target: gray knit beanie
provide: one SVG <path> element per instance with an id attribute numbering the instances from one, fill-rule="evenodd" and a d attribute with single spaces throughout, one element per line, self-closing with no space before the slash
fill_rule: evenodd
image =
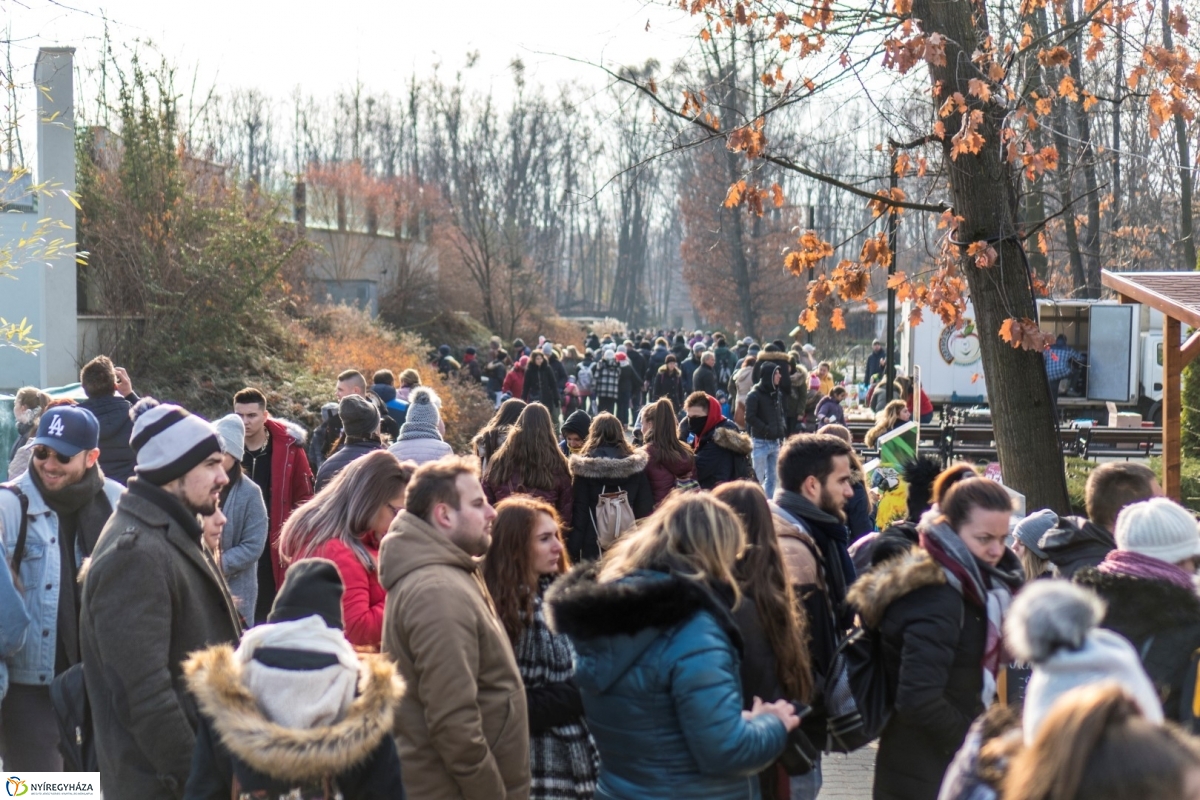
<path id="1" fill-rule="evenodd" d="M 183 476 L 210 456 L 222 452 L 221 442 L 216 429 L 207 421 L 176 405 L 159 403 L 151 396 L 142 399 L 129 411 L 134 422 L 130 443 L 136 458 L 135 472 L 138 478 L 159 487 Z"/>
<path id="2" fill-rule="evenodd" d="M 404 440 L 422 438 L 432 438 L 441 439 L 438 427 L 440 420 L 439 403 L 436 395 L 430 388 L 422 386 L 412 392 L 409 399 L 409 406 L 404 424 L 401 428 L 399 439 Z"/>
<path id="3" fill-rule="evenodd" d="M 218 434 L 221 440 L 223 452 L 231 456 L 238 461 L 243 460 L 244 452 L 245 426 L 241 418 L 235 414 L 230 414 L 218 420 L 215 424 Z"/>
<path id="4" fill-rule="evenodd" d="M 374 404 L 365 397 L 355 394 L 351 394 L 342 398 L 339 404 L 339 416 L 341 420 L 345 436 L 360 439 L 365 439 L 375 433 L 379 426 L 380 420 L 380 415 Z"/>
<path id="5" fill-rule="evenodd" d="M 1043 509 L 1027 516 L 1017 523 L 1013 530 L 1013 536 L 1018 540 L 1035 556 L 1044 560 L 1048 559 L 1046 552 L 1040 548 L 1039 543 L 1043 536 L 1058 525 L 1059 518 L 1056 513 L 1048 509 Z"/>

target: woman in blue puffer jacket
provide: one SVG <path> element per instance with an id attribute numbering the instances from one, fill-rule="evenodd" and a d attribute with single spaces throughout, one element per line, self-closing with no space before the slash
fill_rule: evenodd
<path id="1" fill-rule="evenodd" d="M 586 720 L 601 755 L 601 768 L 595 797 L 599 800 L 698 798 L 725 800 L 761 797 L 756 774 L 781 756 L 788 733 L 800 723 L 788 701 L 766 704 L 757 699 L 744 717 L 739 672 L 741 638 L 730 611 L 739 599 L 731 570 L 745 543 L 740 522 L 728 506 L 706 494 L 679 494 L 667 500 L 640 528 L 620 538 L 598 567 L 585 564 L 557 582 L 546 597 L 554 629 L 569 636 L 576 651 L 574 681 L 581 692 Z"/>

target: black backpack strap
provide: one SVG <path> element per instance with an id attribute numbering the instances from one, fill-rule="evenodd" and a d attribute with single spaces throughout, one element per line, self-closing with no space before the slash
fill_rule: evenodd
<path id="1" fill-rule="evenodd" d="M 0 483 L 0 489 L 6 490 L 13 493 L 18 499 L 20 510 L 20 518 L 18 535 L 11 564 L 11 569 L 14 577 L 19 575 L 20 566 L 25 554 L 26 546 L 28 521 L 27 516 L 29 500 L 27 495 L 13 482 Z"/>

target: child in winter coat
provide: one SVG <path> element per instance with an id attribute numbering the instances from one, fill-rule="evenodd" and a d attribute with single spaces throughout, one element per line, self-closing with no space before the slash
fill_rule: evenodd
<path id="1" fill-rule="evenodd" d="M 287 573 L 266 624 L 248 630 L 237 649 L 221 644 L 193 654 L 183 668 L 201 714 L 190 775 L 183 795 L 186 800 L 246 800 L 259 797 L 340 797 L 376 800 L 404 798 L 399 757 L 391 733 L 395 709 L 405 689 L 392 664 L 380 656 L 358 656 L 342 633 L 342 582 L 336 566 L 325 558 L 297 561 Z"/>

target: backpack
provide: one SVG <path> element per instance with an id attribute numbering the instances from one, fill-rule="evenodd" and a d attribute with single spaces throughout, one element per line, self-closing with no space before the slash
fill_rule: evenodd
<path id="1" fill-rule="evenodd" d="M 628 493 L 624 490 L 609 492 L 602 490 L 595 509 L 591 512 L 599 546 L 602 551 L 607 549 L 623 534 L 634 527 L 636 523 L 635 516 L 628 499 Z"/>
<path id="2" fill-rule="evenodd" d="M 98 772 L 99 768 L 94 739 L 94 733 L 82 662 L 73 665 L 53 679 L 50 686 L 50 699 L 60 731 L 59 749 L 64 761 L 64 770 L 70 772 Z"/>
<path id="3" fill-rule="evenodd" d="M 893 711 L 895 699 L 895 687 L 890 685 L 883 662 L 882 636 L 876 629 L 857 627 L 838 644 L 826 678 L 822 700 L 826 717 L 828 733 L 827 752 L 850 753 L 870 743 L 880 736 Z"/>
<path id="4" fill-rule="evenodd" d="M 591 394 L 593 382 L 593 377 L 591 367 L 584 365 L 580 365 L 578 371 L 576 378 L 576 384 L 579 390 L 581 396 L 587 396 Z"/>
<path id="5" fill-rule="evenodd" d="M 22 588 L 20 581 L 20 567 L 25 555 L 26 547 L 28 522 L 27 518 L 29 499 L 14 482 L 0 483 L 0 489 L 13 493 L 18 499 L 20 511 L 20 519 L 19 528 L 12 558 L 9 564 L 15 585 L 19 592 Z"/>

